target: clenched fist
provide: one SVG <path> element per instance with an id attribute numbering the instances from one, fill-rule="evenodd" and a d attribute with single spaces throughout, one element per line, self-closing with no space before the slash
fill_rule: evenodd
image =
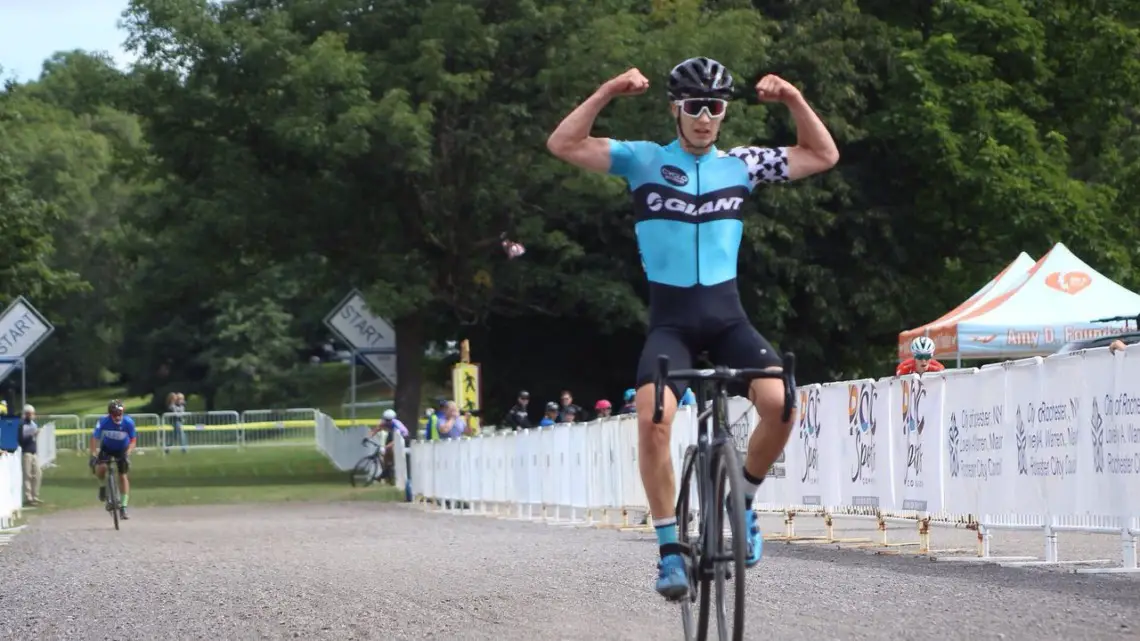
<path id="1" fill-rule="evenodd" d="M 776 75 L 770 74 L 765 76 L 757 83 L 756 88 L 758 99 L 763 102 L 787 102 L 800 96 L 799 90 L 790 83 Z"/>
<path id="2" fill-rule="evenodd" d="M 648 90 L 649 84 L 648 79 L 636 68 L 632 68 L 604 83 L 603 87 L 610 96 L 628 96 L 641 94 Z"/>

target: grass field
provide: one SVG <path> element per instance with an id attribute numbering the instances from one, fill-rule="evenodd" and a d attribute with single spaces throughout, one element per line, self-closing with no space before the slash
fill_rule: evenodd
<path id="1" fill-rule="evenodd" d="M 38 415 L 71 414 L 80 415 L 105 413 L 108 400 L 118 398 L 124 402 L 128 412 L 136 412 L 151 401 L 150 396 L 134 397 L 125 397 L 125 387 L 105 387 L 72 391 L 58 395 L 36 396 L 28 399 L 36 408 Z M 327 363 L 320 366 L 312 383 L 311 400 L 316 401 L 309 405 L 335 418 L 347 418 L 343 405 L 349 400 L 350 371 L 346 363 Z M 358 370 L 361 380 L 358 386 L 357 402 L 391 401 L 394 393 L 387 385 L 375 380 L 372 373 L 362 373 Z M 422 396 L 426 407 L 435 397 L 450 394 L 439 386 L 429 384 L 424 387 Z M 206 409 L 202 397 L 191 395 L 187 397 L 187 411 L 202 411 Z M 384 408 L 362 408 L 357 411 L 358 417 L 378 418 Z M 306 405 L 290 404 L 290 408 Z M 222 407 L 218 409 L 233 409 Z"/>
<path id="2" fill-rule="evenodd" d="M 131 457 L 131 479 L 130 507 L 268 502 L 365 500 L 370 501 L 403 500 L 403 492 L 387 485 L 375 484 L 368 488 L 352 488 L 348 473 L 337 470 L 310 443 L 306 446 L 263 447 L 240 450 L 201 450 L 163 456 L 156 453 L 136 454 Z M 45 470 L 41 494 L 44 505 L 29 514 L 81 507 L 97 507 L 97 483 L 88 466 L 88 455 L 71 452 L 60 452 L 55 468 Z"/>

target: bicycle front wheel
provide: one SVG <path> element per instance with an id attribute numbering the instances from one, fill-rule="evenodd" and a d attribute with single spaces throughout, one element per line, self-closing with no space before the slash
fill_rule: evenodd
<path id="1" fill-rule="evenodd" d="M 375 457 L 370 456 L 366 456 L 357 463 L 351 474 L 350 478 L 351 482 L 354 487 L 368 487 L 374 482 L 377 472 L 378 463 Z"/>
<path id="2" fill-rule="evenodd" d="M 743 470 L 733 442 L 729 439 L 713 446 L 711 460 L 713 492 L 713 504 L 709 506 L 706 536 L 707 553 L 712 565 L 712 581 L 703 582 L 701 600 L 702 606 L 701 623 L 707 624 L 709 596 L 715 599 L 718 638 L 722 641 L 742 641 L 744 637 L 745 583 L 747 540 L 745 515 Z M 700 637 L 704 640 L 706 629 L 702 624 Z"/>
<path id="3" fill-rule="evenodd" d="M 107 471 L 108 483 L 107 496 L 108 504 L 113 517 L 114 527 L 116 530 L 120 530 L 120 516 L 118 506 L 118 495 L 116 475 L 116 470 L 109 465 Z"/>
<path id="4" fill-rule="evenodd" d="M 675 513 L 678 525 L 678 541 L 686 547 L 686 556 L 687 570 L 690 581 L 690 592 L 688 597 L 681 602 L 681 611 L 683 627 L 686 641 L 690 641 L 696 637 L 692 613 L 692 604 L 696 599 L 698 591 L 697 582 L 697 575 L 701 559 L 699 534 L 695 538 L 691 533 L 693 522 L 694 507 L 691 501 L 694 489 L 699 490 L 699 486 L 693 483 L 697 467 L 697 446 L 689 446 L 684 455 L 679 495 L 675 507 Z"/>

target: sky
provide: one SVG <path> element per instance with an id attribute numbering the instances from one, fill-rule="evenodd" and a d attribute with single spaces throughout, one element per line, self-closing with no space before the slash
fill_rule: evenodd
<path id="1" fill-rule="evenodd" d="M 121 14 L 128 6 L 128 0 L 0 0 L 0 65 L 3 69 L 0 78 L 15 78 L 22 82 L 37 79 L 42 71 L 42 62 L 56 52 L 76 49 L 107 52 L 123 69 L 134 60 L 134 55 L 123 50 L 122 45 L 128 34 L 117 27 Z"/>

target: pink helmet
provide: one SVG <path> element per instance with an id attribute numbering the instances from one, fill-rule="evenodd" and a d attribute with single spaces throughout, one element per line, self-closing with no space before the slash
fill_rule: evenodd
<path id="1" fill-rule="evenodd" d="M 607 409 L 611 409 L 611 403 L 607 400 L 603 399 L 596 402 L 594 409 L 596 410 Z"/>

